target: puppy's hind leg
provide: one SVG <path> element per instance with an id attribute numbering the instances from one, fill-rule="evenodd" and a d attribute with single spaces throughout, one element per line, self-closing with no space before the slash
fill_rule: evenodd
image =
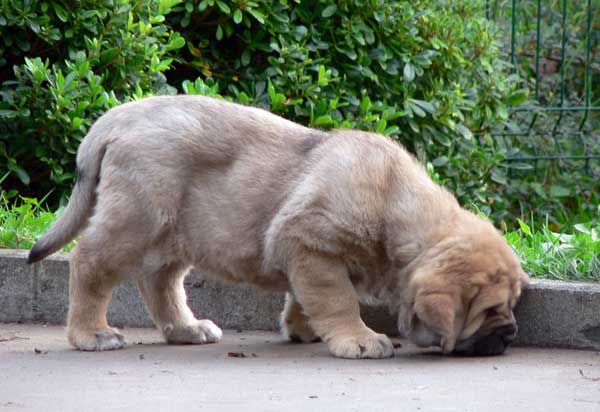
<path id="1" fill-rule="evenodd" d="M 107 322 L 106 315 L 107 307 L 111 298 L 113 288 L 120 280 L 116 275 L 109 272 L 107 266 L 98 261 L 96 253 L 86 247 L 85 238 L 72 251 L 70 262 L 69 298 L 69 307 L 67 327 L 69 342 L 76 348 L 86 351 L 98 351 L 119 349 L 125 346 L 124 337 L 115 329 L 110 327 Z"/>
<path id="2" fill-rule="evenodd" d="M 144 276 L 138 280 L 138 286 L 153 320 L 167 342 L 173 344 L 198 344 L 218 342 L 222 336 L 222 330 L 209 319 L 197 320 L 186 302 L 186 295 L 183 281 L 188 271 L 174 265 L 162 269 L 155 273 Z"/>
<path id="3" fill-rule="evenodd" d="M 281 313 L 280 322 L 280 326 L 283 336 L 293 342 L 309 343 L 319 341 L 320 339 L 315 333 L 308 323 L 308 317 L 303 313 L 303 309 L 291 293 L 287 293 L 283 312 Z"/>

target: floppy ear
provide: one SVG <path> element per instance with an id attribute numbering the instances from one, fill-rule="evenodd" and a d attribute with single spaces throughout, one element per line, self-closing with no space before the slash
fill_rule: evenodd
<path id="1" fill-rule="evenodd" d="M 449 353 L 454 349 L 458 335 L 462 325 L 459 325 L 458 313 L 461 309 L 457 300 L 449 293 L 434 292 L 425 294 L 418 294 L 415 299 L 414 310 L 417 316 L 430 328 L 442 336 L 440 345 L 444 353 Z"/>

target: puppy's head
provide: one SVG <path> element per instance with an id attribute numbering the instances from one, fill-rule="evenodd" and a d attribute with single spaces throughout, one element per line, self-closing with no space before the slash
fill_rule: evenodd
<path id="1" fill-rule="evenodd" d="M 444 237 L 432 247 L 421 255 L 420 264 L 413 274 L 409 288 L 410 299 L 401 306 L 398 323 L 400 333 L 421 347 L 440 346 L 444 352 L 478 356 L 502 354 L 514 339 L 518 330 L 512 311 L 521 293 L 522 287 L 528 283 L 528 277 L 523 271 L 516 255 L 504 239 L 489 223 L 471 215 L 462 229 L 452 231 L 452 235 Z"/>

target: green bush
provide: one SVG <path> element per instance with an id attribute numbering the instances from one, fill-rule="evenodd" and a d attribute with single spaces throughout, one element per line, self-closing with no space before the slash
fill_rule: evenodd
<path id="1" fill-rule="evenodd" d="M 481 1 L 419 0 L 410 1 L 358 0 L 345 1 L 187 0 L 78 2 L 67 9 L 63 2 L 1 1 L 4 19 L 0 20 L 0 69 L 5 79 L 0 100 L 0 157 L 5 160 L 15 189 L 25 194 L 40 196 L 56 186 L 55 198 L 67 191 L 72 180 L 74 154 L 78 143 L 93 120 L 106 109 L 127 100 L 149 94 L 180 92 L 217 95 L 248 104 L 258 105 L 300 123 L 320 128 L 351 127 L 372 130 L 393 136 L 430 165 L 431 175 L 456 193 L 462 203 L 476 205 L 484 212 L 501 218 L 506 209 L 502 196 L 505 185 L 492 177 L 502 174 L 503 153 L 495 150 L 492 140 L 472 132 L 485 133 L 507 118 L 510 106 L 522 103 L 527 97 L 514 76 L 506 76 L 495 30 L 487 21 Z"/>
<path id="2" fill-rule="evenodd" d="M 93 121 L 106 110 L 122 102 L 148 94 L 171 92 L 163 73 L 172 63 L 169 53 L 185 45 L 185 40 L 165 25 L 163 15 L 169 12 L 169 2 L 112 0 L 67 2 L 62 1 L 0 0 L 0 77 L 4 80 L 0 93 L 0 176 L 7 170 L 12 172 L 5 184 L 13 189 L 8 195 L 13 195 L 18 191 L 23 194 L 41 196 L 56 187 L 55 200 L 69 191 L 74 174 L 74 155 L 80 141 Z"/>
<path id="3" fill-rule="evenodd" d="M 198 73 L 205 81 L 195 85 L 184 83 L 184 91 L 189 92 L 198 86 L 243 102 L 262 106 L 295 121 L 316 127 L 356 127 L 391 135 L 434 166 L 441 181 L 452 189 L 463 203 L 478 203 L 488 213 L 496 212 L 497 217 L 504 212 L 493 210 L 494 199 L 499 198 L 497 184 L 491 178 L 504 156 L 494 151 L 490 139 L 475 139 L 472 132 L 484 132 L 507 118 L 509 106 L 521 103 L 528 98 L 526 92 L 517 88 L 517 78 L 504 75 L 507 65 L 502 61 L 494 30 L 484 17 L 485 12 L 480 1 L 395 1 L 357 0 L 341 2 L 331 1 L 272 1 L 188 0 L 174 9 L 167 19 L 187 39 L 187 48 L 181 49 L 176 71 L 167 73 L 172 84 Z"/>

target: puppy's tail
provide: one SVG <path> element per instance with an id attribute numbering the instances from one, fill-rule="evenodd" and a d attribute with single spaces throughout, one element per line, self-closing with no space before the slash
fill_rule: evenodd
<path id="1" fill-rule="evenodd" d="M 106 151 L 106 144 L 103 138 L 95 133 L 93 127 L 79 147 L 77 158 L 77 176 L 75 185 L 65 210 L 54 223 L 48 232 L 39 239 L 30 251 L 27 262 L 31 264 L 38 261 L 59 250 L 78 235 L 85 226 L 92 212 L 96 199 L 96 188 L 99 182 L 100 171 L 102 160 Z"/>

